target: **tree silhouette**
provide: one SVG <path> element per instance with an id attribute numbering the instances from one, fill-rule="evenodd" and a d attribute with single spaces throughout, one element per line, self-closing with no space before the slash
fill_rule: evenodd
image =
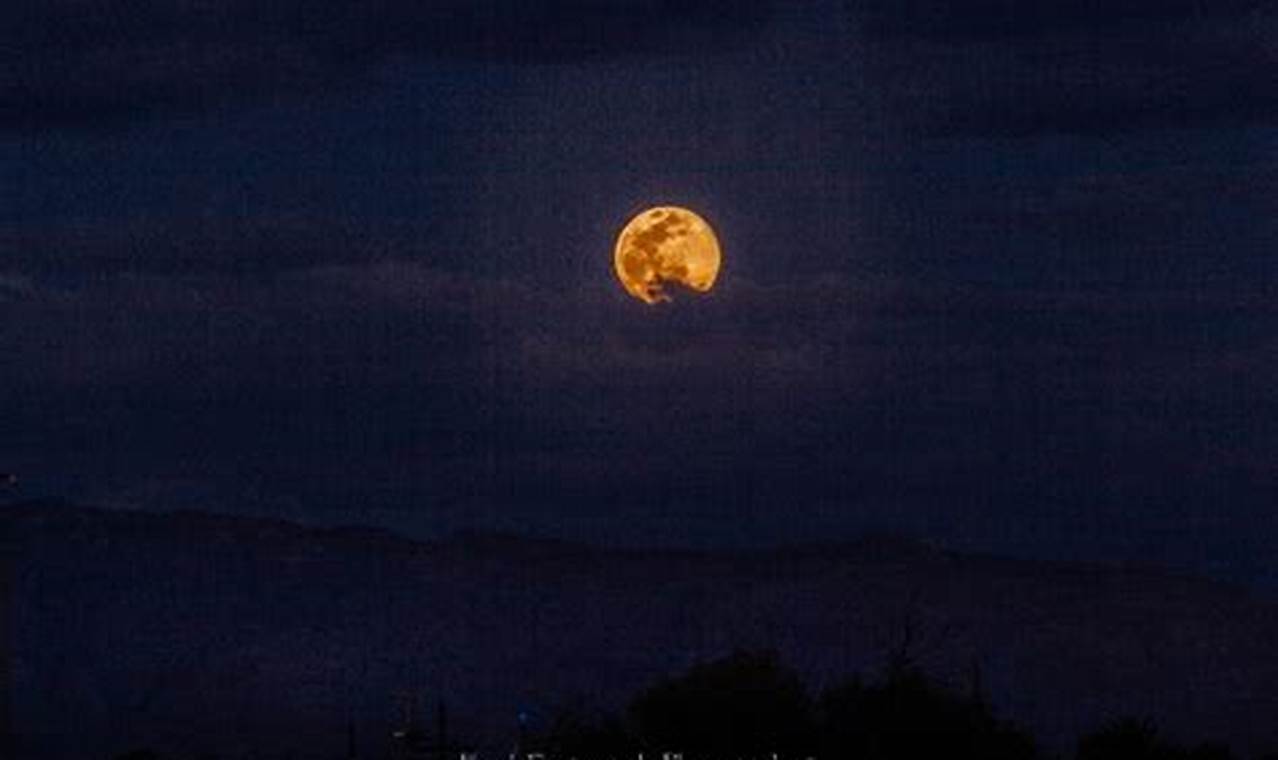
<path id="1" fill-rule="evenodd" d="M 960 757 L 979 757 L 991 760 L 1025 760 L 1037 756 L 1035 745 L 1029 734 L 994 717 L 984 701 L 976 697 L 958 695 L 930 681 L 918 669 L 893 663 L 880 681 L 867 685 L 859 679 L 853 679 L 824 692 L 819 701 L 820 735 L 820 753 L 823 758 L 855 758 L 859 760 L 912 760 L 916 758 Z"/>
<path id="2" fill-rule="evenodd" d="M 1234 756 L 1230 749 L 1224 745 L 1204 743 L 1190 749 L 1179 747 L 1161 737 L 1153 723 L 1148 720 L 1128 717 L 1115 721 L 1080 739 L 1077 756 L 1078 760 L 1231 760 Z"/>
<path id="3" fill-rule="evenodd" d="M 742 758 L 771 756 L 796 757 L 808 754 L 812 748 L 812 708 L 799 676 L 781 664 L 775 651 L 754 652 L 740 652 L 719 660 L 693 667 L 686 675 L 659 683 L 636 697 L 630 711 L 642 747 L 655 752 L 680 751 L 688 758 Z"/>
<path id="4" fill-rule="evenodd" d="M 1234 760 L 1234 755 L 1231 749 L 1226 745 L 1215 743 L 1205 743 L 1199 745 L 1185 753 L 1185 757 L 1189 760 Z"/>
<path id="5" fill-rule="evenodd" d="M 1099 730 L 1080 739 L 1077 754 L 1078 760 L 1157 760 L 1168 757 L 1169 748 L 1162 741 L 1152 723 L 1147 720 L 1128 717 L 1111 723 Z"/>

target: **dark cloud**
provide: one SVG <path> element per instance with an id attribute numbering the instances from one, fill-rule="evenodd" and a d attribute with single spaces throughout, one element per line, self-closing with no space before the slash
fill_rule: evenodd
<path id="1" fill-rule="evenodd" d="M 1243 16 L 1271 4 L 1268 0 L 1040 0 L 1030 3 L 1013 0 L 845 0 L 845 6 L 863 22 L 866 32 L 880 37 L 923 37 L 937 39 L 965 39 L 1047 35 L 1080 31 L 1094 32 L 1126 25 L 1155 25 L 1181 21 L 1204 22 L 1220 17 Z"/>
<path id="2" fill-rule="evenodd" d="M 61 123 L 87 127 L 131 114 L 169 109 L 202 111 L 250 96 L 328 90 L 343 86 L 369 66 L 398 56 L 549 63 L 687 49 L 701 51 L 734 43 L 763 21 L 767 11 L 761 2 L 641 0 L 561 0 L 551 3 L 445 1 L 424 3 L 406 0 L 342 1 L 332 3 L 171 0 L 124 4 L 102 0 L 21 0 L 0 10 L 5 55 L 0 100 L 8 128 Z"/>
<path id="3" fill-rule="evenodd" d="M 32 282 L 31 278 L 24 275 L 17 275 L 0 273 L 0 303 L 30 299 L 36 297 L 39 292 Z"/>
<path id="4" fill-rule="evenodd" d="M 1224 162 L 1195 165 L 1188 160 L 1193 142 L 1174 143 L 1169 153 L 1185 165 L 1156 167 L 1152 150 L 1125 156 L 1122 148 L 1109 149 L 1053 179 L 1028 180 L 995 172 L 981 178 L 969 176 L 947 187 L 924 188 L 920 182 L 906 182 L 893 192 L 902 211 L 880 218 L 898 251 L 897 265 L 947 280 L 996 279 L 1002 283 L 1051 288 L 1066 282 L 1094 287 L 1191 288 L 1206 294 L 1247 292 L 1254 283 L 1271 280 L 1278 272 L 1270 251 L 1278 240 L 1278 222 L 1265 211 L 1278 187 L 1278 175 L 1264 164 L 1231 166 Z M 945 230 L 944 240 L 937 240 L 932 227 L 913 223 L 920 216 Z M 1192 150 L 1227 150 L 1208 143 Z M 1245 160 L 1250 149 L 1243 148 L 1238 155 Z M 1073 155 L 1087 156 L 1085 148 Z M 1062 150 L 1049 142 L 1048 149 Z"/>
<path id="5" fill-rule="evenodd" d="M 417 242 L 430 239 L 430 229 L 408 224 L 316 218 L 232 218 L 217 216 L 176 216 L 116 222 L 71 222 L 52 226 L 16 225 L 0 232 L 0 248 L 6 251 L 7 263 L 16 270 L 36 273 L 69 272 L 81 274 L 130 272 L 142 274 L 235 272 L 265 274 L 320 265 L 372 261 L 419 248 Z"/>
<path id="6" fill-rule="evenodd" d="M 1277 437 L 1272 302 L 1259 286 L 1247 295 L 1234 290 L 1039 288 L 927 283 L 833 273 L 766 283 L 728 277 L 708 296 L 658 311 L 633 302 L 610 281 L 550 282 L 533 272 L 495 278 L 402 259 L 340 264 L 270 273 L 105 274 L 67 289 L 24 277 L 25 298 L 7 303 L 0 341 L 17 361 L 4 374 L 14 435 L 0 440 L 0 454 L 39 488 L 157 508 L 201 504 L 228 510 L 297 514 L 348 521 L 362 510 L 414 532 L 498 522 L 564 526 L 606 508 L 611 540 L 665 513 L 679 525 L 761 519 L 752 540 L 786 540 L 811 527 L 804 516 L 837 505 L 846 526 L 887 525 L 982 542 L 1003 540 L 1008 523 L 1028 534 L 1061 518 L 1054 540 L 1071 540 L 1067 519 L 1117 521 L 1107 509 L 1146 510 L 1121 518 L 1143 526 L 1168 521 L 1161 508 L 1223 521 L 1266 508 L 1277 484 L 1266 468 Z M 1227 480 L 1232 517 L 1212 516 Z"/>
<path id="7" fill-rule="evenodd" d="M 901 10 L 868 11 L 869 64 L 897 116 L 930 135 L 1021 136 L 1040 134 L 1104 134 L 1139 130 L 1272 123 L 1278 115 L 1278 52 L 1273 43 L 1278 26 L 1278 13 L 1272 4 L 1229 4 L 1195 7 L 1172 2 L 1168 8 L 1139 2 L 1111 6 L 1020 3 L 999 10 L 966 9 L 971 3 L 906 3 Z"/>

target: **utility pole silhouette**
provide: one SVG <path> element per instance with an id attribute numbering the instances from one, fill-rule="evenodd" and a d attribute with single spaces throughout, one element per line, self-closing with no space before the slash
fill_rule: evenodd
<path id="1" fill-rule="evenodd" d="M 436 737 L 438 749 L 438 756 L 442 760 L 448 757 L 450 753 L 447 720 L 447 710 L 445 701 L 441 699 L 438 704 L 436 719 Z"/>
<path id="2" fill-rule="evenodd" d="M 12 558 L 13 548 L 5 541 L 0 541 L 0 758 L 13 758 L 16 753 L 16 734 L 12 723 L 11 684 L 12 671 L 11 666 L 12 627 L 13 564 Z"/>
<path id="3" fill-rule="evenodd" d="M 347 751 L 346 756 L 347 760 L 357 760 L 358 756 L 356 738 L 356 731 L 354 721 L 348 721 L 347 742 Z"/>

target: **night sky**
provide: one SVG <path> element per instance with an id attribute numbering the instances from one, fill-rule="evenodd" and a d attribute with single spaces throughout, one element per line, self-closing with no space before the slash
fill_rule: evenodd
<path id="1" fill-rule="evenodd" d="M 850 538 L 869 531 L 910 534 L 951 548 L 1033 557 L 1152 563 L 1278 589 L 1278 205 L 1278 4 L 1253 0 L 858 0 L 770 4 L 740 0 L 410 1 L 15 0 L 0 11 L 0 469 L 21 476 L 20 495 L 153 510 L 192 508 L 334 524 L 369 523 L 429 538 L 461 529 L 496 529 L 614 544 L 736 546 Z M 631 214 L 661 202 L 692 207 L 717 229 L 725 265 L 713 292 L 651 307 L 628 297 L 612 275 L 613 240 Z"/>

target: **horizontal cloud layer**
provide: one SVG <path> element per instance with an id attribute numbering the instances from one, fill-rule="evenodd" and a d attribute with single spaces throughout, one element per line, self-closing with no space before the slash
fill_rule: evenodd
<path id="1" fill-rule="evenodd" d="M 122 4 L 108 0 L 20 0 L 0 8 L 0 20 L 6 56 L 0 86 L 1 127 L 35 127 L 52 124 L 88 126 L 155 110 L 204 110 L 247 97 L 330 90 L 344 86 L 371 65 L 398 56 L 540 63 L 643 54 L 690 45 L 701 51 L 735 43 L 766 19 L 766 7 L 758 1 L 562 0 L 547 3 L 386 0 L 319 3 L 175 0 Z"/>

